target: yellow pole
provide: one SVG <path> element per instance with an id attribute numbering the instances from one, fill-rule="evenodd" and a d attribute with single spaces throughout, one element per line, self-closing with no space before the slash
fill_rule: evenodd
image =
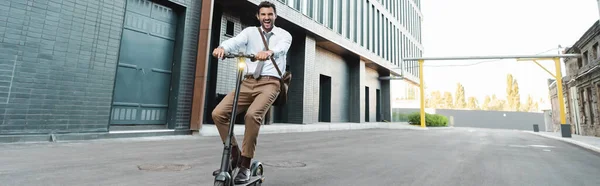
<path id="1" fill-rule="evenodd" d="M 424 59 L 423 61 L 422 59 L 418 61 L 419 65 L 419 69 L 420 87 L 420 113 L 421 127 L 424 128 L 425 128 L 425 111 L 424 90 L 423 68 Z"/>
<path id="2" fill-rule="evenodd" d="M 555 76 L 557 84 L 558 100 L 559 104 L 560 116 L 560 120 L 561 124 L 566 124 L 565 109 L 563 94 L 562 80 L 561 67 L 560 62 L 560 58 L 556 57 L 557 58 L 554 58 L 556 72 L 556 76 Z"/>

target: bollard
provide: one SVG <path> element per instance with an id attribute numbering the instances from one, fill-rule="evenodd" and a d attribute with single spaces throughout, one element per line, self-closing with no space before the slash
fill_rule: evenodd
<path id="1" fill-rule="evenodd" d="M 538 124 L 534 124 L 533 127 L 534 132 L 539 132 L 539 128 Z"/>

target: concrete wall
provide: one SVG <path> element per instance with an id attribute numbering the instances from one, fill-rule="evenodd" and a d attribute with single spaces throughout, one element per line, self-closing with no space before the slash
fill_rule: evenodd
<path id="1" fill-rule="evenodd" d="M 365 86 L 369 87 L 369 106 L 365 106 L 365 108 L 369 110 L 369 116 L 368 120 L 365 121 L 370 122 L 375 122 L 377 118 L 377 113 L 376 115 L 377 107 L 377 91 L 378 89 L 383 96 L 382 89 L 382 87 L 379 80 L 377 79 L 379 76 L 378 72 L 373 69 L 369 68 L 365 68 Z M 383 103 L 383 101 L 380 102 Z"/>
<path id="2" fill-rule="evenodd" d="M 125 12 L 126 0 L 99 1 L 95 0 L 42 0 L 38 1 L 2 0 L 0 6 L 0 110 L 2 123 L 0 127 L 0 134 L 48 133 L 53 132 L 106 132 L 108 128 L 121 35 Z M 191 0 L 175 0 L 173 5 L 182 11 L 180 24 L 187 26 L 178 32 L 183 33 L 179 39 L 183 42 L 177 50 L 175 61 L 179 61 L 173 69 L 179 75 L 174 77 L 173 90 L 180 93 L 171 99 L 171 109 L 170 126 L 176 128 L 185 128 L 189 126 L 189 114 L 193 84 L 200 4 Z"/>
<path id="3" fill-rule="evenodd" d="M 349 69 L 348 65 L 344 60 L 344 59 L 337 55 L 320 47 L 317 46 L 315 58 L 319 60 L 315 62 L 315 70 L 316 76 L 314 80 L 313 89 L 321 90 L 319 85 L 320 83 L 319 79 L 322 74 L 331 78 L 331 122 L 345 122 L 349 121 L 349 114 L 348 109 L 350 100 L 349 93 Z M 319 98 L 315 100 L 318 103 Z M 319 94 L 317 93 L 317 98 Z"/>
<path id="4" fill-rule="evenodd" d="M 504 129 L 533 130 L 533 124 L 538 124 L 540 131 L 545 131 L 545 122 L 543 113 L 514 112 L 492 111 L 470 110 L 459 110 L 437 109 L 431 109 L 430 113 L 440 114 L 448 117 L 452 116 L 454 119 L 454 127 L 470 127 L 481 128 Z M 414 112 L 419 112 L 419 109 L 415 109 L 393 108 L 393 112 L 398 113 L 404 113 L 406 114 Z"/>

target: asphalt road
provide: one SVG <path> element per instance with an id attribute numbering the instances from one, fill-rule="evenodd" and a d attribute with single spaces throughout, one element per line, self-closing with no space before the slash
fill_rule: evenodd
<path id="1" fill-rule="evenodd" d="M 256 155 L 266 164 L 266 182 L 262 185 L 277 186 L 312 186 L 433 185 L 487 186 L 528 185 L 600 185 L 600 155 L 566 143 L 517 131 L 455 128 L 451 129 L 422 131 L 410 130 L 365 130 L 261 135 L 259 139 L 259 150 Z M 169 137 L 156 140 L 111 140 L 32 144 L 0 144 L 0 185 L 162 185 L 212 185 L 211 172 L 218 167 L 222 147 L 216 137 Z M 153 164 L 185 164 L 184 170 L 167 170 L 157 171 L 139 170 L 138 164 L 146 167 Z"/>

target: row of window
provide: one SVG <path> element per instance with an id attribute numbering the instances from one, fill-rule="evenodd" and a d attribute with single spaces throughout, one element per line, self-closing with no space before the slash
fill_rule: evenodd
<path id="1" fill-rule="evenodd" d="M 293 8 L 328 28 L 379 56 L 404 69 L 409 73 L 418 76 L 418 66 L 417 62 L 400 62 L 403 57 L 418 57 L 422 55 L 422 50 L 420 46 L 421 40 L 421 16 L 419 11 L 420 7 L 420 0 L 313 0 L 277 0 Z"/>

